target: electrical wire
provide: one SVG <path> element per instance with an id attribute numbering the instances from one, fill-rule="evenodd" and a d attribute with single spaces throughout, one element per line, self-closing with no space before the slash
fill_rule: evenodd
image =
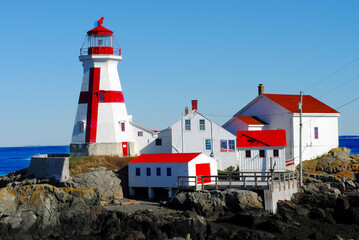
<path id="1" fill-rule="evenodd" d="M 303 91 L 303 93 L 320 84 L 336 74 L 342 70 L 346 68 L 355 62 L 359 60 L 359 56 L 355 58 L 348 63 L 338 69 L 330 74 L 319 81 L 315 83 L 308 88 Z"/>
<path id="2" fill-rule="evenodd" d="M 359 74 L 356 75 L 345 82 L 330 90 L 320 96 L 319 97 L 319 98 L 324 96 L 330 93 L 346 84 L 359 77 Z"/>

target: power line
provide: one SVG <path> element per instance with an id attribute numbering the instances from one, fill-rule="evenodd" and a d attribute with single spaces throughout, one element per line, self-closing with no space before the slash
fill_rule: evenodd
<path id="1" fill-rule="evenodd" d="M 314 87 L 320 84 L 326 80 L 333 76 L 337 73 L 349 66 L 358 60 L 359 60 L 359 56 L 355 58 L 348 63 L 338 69 L 330 74 L 319 81 L 315 83 L 308 88 L 303 91 L 304 92 L 305 92 Z"/>
<path id="2" fill-rule="evenodd" d="M 359 97 L 356 98 L 336 108 L 338 109 L 343 107 L 347 105 L 352 103 L 353 102 L 357 100 L 359 100 Z"/>
<path id="3" fill-rule="evenodd" d="M 359 77 L 359 74 L 356 75 L 345 82 L 330 90 L 320 96 L 319 97 L 319 98 L 324 96 L 337 89 L 350 82 L 358 77 Z"/>

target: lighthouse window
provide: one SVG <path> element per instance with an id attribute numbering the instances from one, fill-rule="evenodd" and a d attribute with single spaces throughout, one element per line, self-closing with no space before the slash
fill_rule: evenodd
<path id="1" fill-rule="evenodd" d="M 121 131 L 124 132 L 125 132 L 125 123 L 123 121 L 121 124 Z"/>
<path id="2" fill-rule="evenodd" d="M 143 136 L 143 131 L 138 131 L 138 136 L 141 137 Z"/>
<path id="3" fill-rule="evenodd" d="M 84 132 L 85 128 L 85 123 L 86 122 L 82 121 L 80 122 L 79 123 L 79 132 Z"/>
<path id="4" fill-rule="evenodd" d="M 104 97 L 105 99 L 104 94 L 103 92 L 100 92 L 100 96 L 99 99 L 102 103 L 103 102 L 105 101 Z"/>

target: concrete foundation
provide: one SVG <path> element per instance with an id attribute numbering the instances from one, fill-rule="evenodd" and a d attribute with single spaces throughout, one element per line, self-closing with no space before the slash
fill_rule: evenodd
<path id="1" fill-rule="evenodd" d="M 59 181 L 63 182 L 70 179 L 69 168 L 69 160 L 68 155 L 60 154 L 42 154 L 44 155 L 33 156 L 31 160 L 30 164 L 27 170 L 27 176 L 33 175 L 37 178 L 54 178 Z"/>
<path id="2" fill-rule="evenodd" d="M 122 145 L 121 141 L 120 143 L 71 143 L 70 146 L 70 156 L 73 157 L 88 156 L 92 155 L 99 156 L 99 155 L 106 156 L 123 156 Z M 129 156 L 133 156 L 130 154 L 134 153 L 134 143 L 130 142 L 129 145 Z"/>

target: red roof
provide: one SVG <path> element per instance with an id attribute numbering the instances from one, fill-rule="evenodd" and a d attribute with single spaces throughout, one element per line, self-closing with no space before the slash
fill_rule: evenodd
<path id="1" fill-rule="evenodd" d="M 99 34 L 106 35 L 112 35 L 113 33 L 112 31 L 106 28 L 101 25 L 98 26 L 91 30 L 86 33 L 89 35 L 101 35 Z"/>
<path id="2" fill-rule="evenodd" d="M 136 158 L 130 161 L 130 163 L 188 163 L 202 153 L 173 153 L 171 154 L 143 154 Z"/>
<path id="3" fill-rule="evenodd" d="M 284 130 L 258 130 L 256 131 L 237 131 L 237 147 L 242 147 L 240 148 L 247 147 L 284 147 L 287 145 L 286 140 L 286 131 Z"/>
<path id="4" fill-rule="evenodd" d="M 303 113 L 339 113 L 339 112 L 313 97 L 309 95 L 303 95 Z M 293 113 L 299 113 L 298 106 L 298 104 L 300 100 L 300 95 L 295 95 L 275 94 L 262 94 L 270 99 L 288 110 Z"/>
<path id="5" fill-rule="evenodd" d="M 249 125 L 265 125 L 267 124 L 256 117 L 248 116 L 237 116 L 236 118 L 240 119 L 240 120 Z"/>

